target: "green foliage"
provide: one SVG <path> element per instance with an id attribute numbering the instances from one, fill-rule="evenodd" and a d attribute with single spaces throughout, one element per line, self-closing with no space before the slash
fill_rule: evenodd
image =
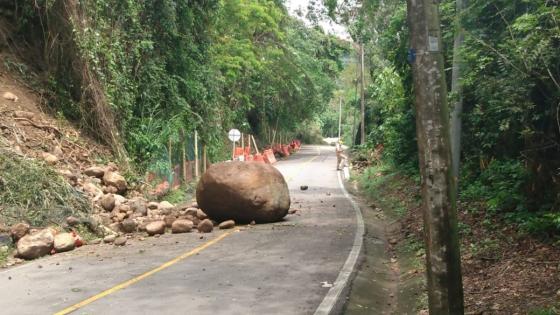
<path id="1" fill-rule="evenodd" d="M 26 222 L 33 226 L 43 226 L 47 224 L 62 224 L 68 216 L 74 216 L 80 218 L 86 218 L 92 211 L 91 205 L 86 197 L 68 184 L 66 180 L 42 162 L 22 157 L 12 152 L 0 149 L 0 210 L 1 221 L 9 225 L 21 222 Z"/>
<path id="2" fill-rule="evenodd" d="M 461 197 L 466 200 L 475 201 L 483 200 L 486 204 L 486 208 L 491 212 L 510 211 L 523 211 L 527 208 L 524 204 L 523 190 L 527 180 L 527 174 L 525 169 L 519 161 L 513 160 L 504 160 L 506 161 L 493 160 L 481 173 L 472 178 L 466 177 L 464 187 L 461 191 Z"/>

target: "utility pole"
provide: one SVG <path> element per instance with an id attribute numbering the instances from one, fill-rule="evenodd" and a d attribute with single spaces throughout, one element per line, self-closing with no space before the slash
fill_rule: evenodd
<path id="1" fill-rule="evenodd" d="M 341 133 L 341 129 L 342 111 L 342 97 L 340 97 L 339 102 L 339 113 L 338 130 L 338 141 L 340 141 Z"/>
<path id="2" fill-rule="evenodd" d="M 444 70 L 438 1 L 430 0 L 407 0 L 408 17 L 411 39 L 410 61 L 412 64 L 415 96 L 416 122 L 420 168 L 422 183 L 422 207 L 423 211 L 429 310 L 431 315 L 464 315 L 464 307 L 455 195 L 456 185 L 452 175 L 449 120 L 449 112 L 447 106 L 447 89 Z"/>
<path id="3" fill-rule="evenodd" d="M 361 94 L 361 120 L 360 139 L 360 143 L 361 145 L 365 144 L 365 104 L 364 81 L 364 48 L 363 43 L 360 43 L 360 74 L 361 80 L 360 78 L 361 84 L 360 92 Z"/>

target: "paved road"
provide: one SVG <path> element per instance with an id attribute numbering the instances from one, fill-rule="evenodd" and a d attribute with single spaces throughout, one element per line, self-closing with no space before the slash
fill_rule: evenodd
<path id="1" fill-rule="evenodd" d="M 75 251 L 46 258 L 0 273 L 0 314 L 54 314 L 61 311 L 78 314 L 313 314 L 328 294 L 327 302 L 332 298 L 333 288 L 324 287 L 322 282 L 335 283 L 335 290 L 344 283 L 335 281 L 346 262 L 355 244 L 358 219 L 352 203 L 344 194 L 339 185 L 333 148 L 326 146 L 306 146 L 298 154 L 276 164 L 289 183 L 293 209 L 299 209 L 298 214 L 288 216 L 283 222 L 241 227 L 235 231 L 216 231 L 210 234 L 191 233 L 130 241 L 125 247 L 114 247 L 110 245 L 86 246 Z M 299 185 L 309 185 L 309 190 L 301 191 Z"/>

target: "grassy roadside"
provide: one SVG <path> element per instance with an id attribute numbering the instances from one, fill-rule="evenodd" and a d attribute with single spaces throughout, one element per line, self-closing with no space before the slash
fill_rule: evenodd
<path id="1" fill-rule="evenodd" d="M 378 211 L 384 214 L 386 222 L 387 252 L 394 262 L 393 269 L 398 280 L 397 289 L 397 302 L 395 313 L 402 314 L 416 314 L 422 310 L 427 309 L 427 297 L 425 293 L 424 269 L 424 252 L 421 240 L 411 233 L 403 233 L 402 227 L 409 209 L 416 209 L 420 207 L 419 185 L 412 179 L 385 164 L 381 164 L 354 172 L 353 181 L 359 192 L 368 202 L 369 208 L 364 211 Z"/>
<path id="2" fill-rule="evenodd" d="M 492 215 L 472 203 L 463 201 L 459 203 L 458 208 L 464 290 L 465 294 L 465 313 L 470 314 L 521 314 L 540 315 L 559 314 L 560 288 L 560 249 L 552 243 L 529 234 L 501 217 Z M 421 210 L 420 186 L 419 179 L 415 179 L 389 166 L 381 164 L 356 171 L 353 180 L 361 195 L 366 197 L 372 209 L 380 209 L 394 223 L 388 232 L 389 243 L 388 250 L 398 260 L 399 276 L 399 306 L 413 303 L 415 312 L 427 309 L 427 300 L 425 292 L 424 275 L 423 224 Z M 398 314 L 410 314 L 401 309 Z"/>

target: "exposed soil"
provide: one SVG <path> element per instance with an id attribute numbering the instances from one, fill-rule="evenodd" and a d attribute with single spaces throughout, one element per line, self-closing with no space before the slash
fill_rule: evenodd
<path id="1" fill-rule="evenodd" d="M 555 314 L 559 311 L 560 291 L 560 248 L 524 233 L 499 218 L 487 219 L 482 209 L 474 213 L 467 212 L 468 206 L 462 203 L 459 207 L 459 217 L 461 237 L 463 281 L 465 300 L 465 314 Z M 377 195 L 369 198 L 373 204 L 389 206 L 391 202 L 386 200 L 396 200 L 408 210 L 399 218 L 400 228 L 390 241 L 390 248 L 399 252 L 399 248 L 406 248 L 409 252 L 411 240 L 422 244 L 423 219 L 419 202 L 420 187 L 410 179 L 400 175 L 379 173 L 375 176 L 387 176 L 387 181 L 378 188 Z M 422 250 L 418 250 L 416 264 L 398 260 L 401 267 L 401 281 L 408 281 L 412 278 L 422 278 L 424 273 L 423 264 L 425 257 Z M 419 312 L 427 308 L 425 296 L 418 299 Z"/>

